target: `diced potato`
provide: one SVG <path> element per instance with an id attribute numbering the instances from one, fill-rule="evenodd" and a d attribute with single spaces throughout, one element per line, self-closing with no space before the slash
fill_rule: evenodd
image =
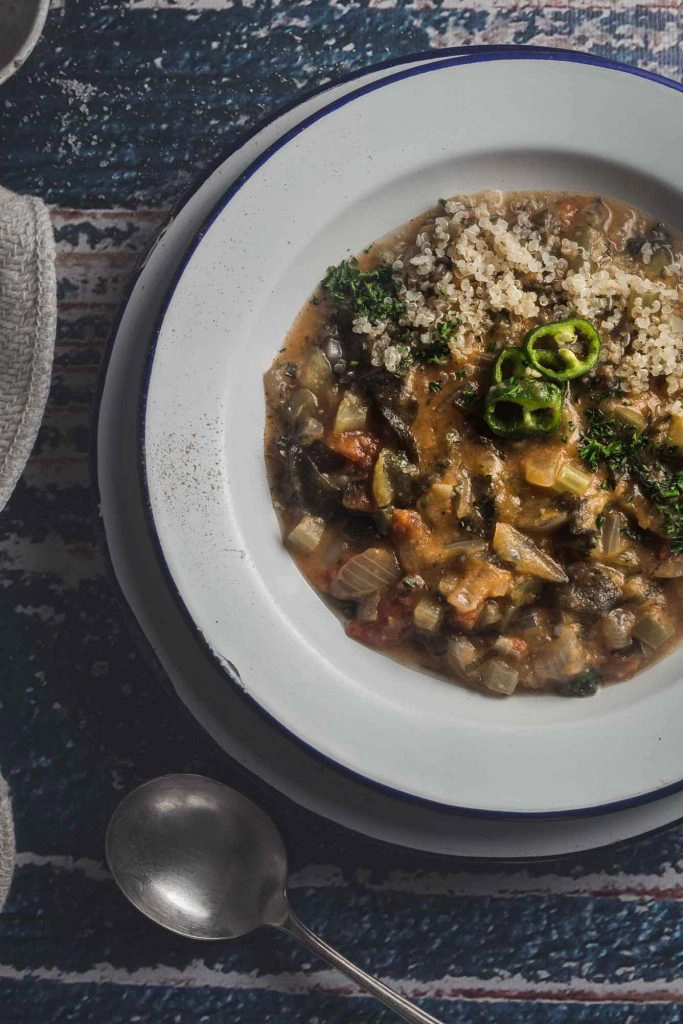
<path id="1" fill-rule="evenodd" d="M 526 641 L 518 637 L 510 637 L 502 635 L 497 637 L 492 649 L 498 654 L 504 657 L 518 661 L 522 659 L 528 652 L 528 645 Z"/>
<path id="2" fill-rule="evenodd" d="M 529 454 L 524 461 L 525 477 L 528 483 L 540 487 L 549 488 L 553 486 L 559 469 L 560 457 L 559 453 L 551 453 L 543 448 L 538 448 Z"/>
<path id="3" fill-rule="evenodd" d="M 433 524 L 438 524 L 446 516 L 452 513 L 454 493 L 452 485 L 443 483 L 434 483 L 431 487 L 425 499 L 425 508 L 427 515 Z"/>
<path id="4" fill-rule="evenodd" d="M 335 433 L 341 433 L 349 431 L 363 430 L 366 424 L 368 408 L 364 400 L 358 395 L 351 391 L 346 391 L 341 400 L 337 410 L 333 428 Z"/>
<path id="5" fill-rule="evenodd" d="M 419 600 L 414 610 L 413 616 L 414 624 L 418 629 L 428 632 L 436 632 L 439 628 L 443 619 L 444 612 L 444 608 L 439 601 L 432 597 L 426 595 Z"/>
<path id="6" fill-rule="evenodd" d="M 287 543 L 290 548 L 302 554 L 310 554 L 318 547 L 325 531 L 325 523 L 321 518 L 305 515 L 287 536 Z"/>

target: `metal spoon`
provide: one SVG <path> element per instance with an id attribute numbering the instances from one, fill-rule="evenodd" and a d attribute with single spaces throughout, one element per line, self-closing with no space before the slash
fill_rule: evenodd
<path id="1" fill-rule="evenodd" d="M 287 859 L 283 842 L 271 819 L 250 800 L 228 787 L 199 775 L 168 775 L 146 783 L 127 795 L 117 808 L 106 832 L 106 857 L 113 876 L 122 891 L 139 910 L 161 926 L 186 937 L 210 940 L 236 938 L 266 924 L 289 934 L 412 1024 L 440 1024 L 436 1019 L 351 963 L 305 927 L 291 911 L 286 897 Z"/>

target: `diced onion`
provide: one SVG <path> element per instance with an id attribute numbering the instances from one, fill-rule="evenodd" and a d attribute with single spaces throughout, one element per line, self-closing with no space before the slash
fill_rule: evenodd
<path id="1" fill-rule="evenodd" d="M 472 554 L 485 551 L 489 545 L 482 539 L 465 539 L 446 543 L 442 546 L 452 555 L 467 554 Z"/>
<path id="2" fill-rule="evenodd" d="M 493 540 L 493 549 L 500 558 L 513 564 L 519 572 L 554 582 L 568 582 L 568 577 L 564 570 L 559 564 L 527 537 L 509 524 L 498 522 L 495 528 Z"/>
<path id="3" fill-rule="evenodd" d="M 486 629 L 500 622 L 502 618 L 502 613 L 499 604 L 493 600 L 487 600 L 476 623 L 476 630 Z"/>
<path id="4" fill-rule="evenodd" d="M 347 391 L 343 396 L 337 410 L 333 428 L 335 433 L 339 433 L 364 429 L 366 424 L 368 409 L 367 405 L 360 396 L 351 391 Z"/>
<path id="5" fill-rule="evenodd" d="M 632 639 L 632 632 L 635 621 L 635 615 L 628 609 L 616 608 L 604 615 L 600 626 L 603 640 L 608 650 L 619 650 L 629 646 Z"/>
<path id="6" fill-rule="evenodd" d="M 554 640 L 541 646 L 534 660 L 534 666 L 535 674 L 541 682 L 558 681 L 573 677 L 585 670 L 587 662 L 587 652 L 585 644 L 581 640 L 575 624 L 566 624 L 559 627 L 559 632 Z"/>
<path id="7" fill-rule="evenodd" d="M 494 692 L 503 695 L 511 695 L 516 689 L 519 679 L 519 673 L 497 659 L 490 659 L 481 666 L 481 679 L 485 687 Z"/>
<path id="8" fill-rule="evenodd" d="M 560 492 L 569 492 L 578 495 L 584 494 L 592 482 L 592 477 L 571 463 L 565 463 L 558 472 L 553 485 L 554 489 Z"/>
<path id="9" fill-rule="evenodd" d="M 300 426 L 297 432 L 297 436 L 303 445 L 310 445 L 315 441 L 321 439 L 324 433 L 324 429 L 321 423 L 317 419 L 310 417 Z"/>
<path id="10" fill-rule="evenodd" d="M 398 581 L 401 575 L 401 570 L 393 553 L 381 548 L 370 548 L 365 551 L 350 558 L 341 568 L 332 582 L 330 591 L 334 597 L 343 600 L 357 599 L 369 594 L 382 590 Z"/>
<path id="11" fill-rule="evenodd" d="M 291 422 L 295 424 L 304 422 L 310 418 L 315 416 L 318 411 L 318 403 L 316 397 L 311 390 L 304 388 L 299 388 L 292 395 L 288 408 L 288 412 Z"/>
<path id="12" fill-rule="evenodd" d="M 311 554 L 319 545 L 325 530 L 325 522 L 319 518 L 305 515 L 289 534 L 287 538 L 287 544 L 296 551 L 303 554 Z"/>
<path id="13" fill-rule="evenodd" d="M 674 578 L 683 577 L 683 554 L 677 554 L 671 556 L 661 563 L 654 572 L 654 576 L 660 578 L 672 579 Z"/>
<path id="14" fill-rule="evenodd" d="M 379 591 L 366 595 L 359 603 L 356 614 L 356 618 L 361 621 L 376 621 L 378 617 L 378 608 L 381 595 Z"/>
<path id="15" fill-rule="evenodd" d="M 448 643 L 446 657 L 449 664 L 458 674 L 467 674 L 472 670 L 477 659 L 477 652 L 473 643 L 465 637 L 452 637 Z"/>
<path id="16" fill-rule="evenodd" d="M 424 596 L 418 602 L 414 610 L 413 618 L 414 624 L 418 629 L 428 632 L 435 632 L 440 628 L 444 613 L 444 607 L 435 598 L 428 596 Z"/>
<path id="17" fill-rule="evenodd" d="M 320 348 L 315 347 L 310 353 L 300 369 L 298 378 L 304 387 L 308 388 L 317 394 L 321 394 L 332 383 L 332 370 L 329 362 Z"/>
<path id="18" fill-rule="evenodd" d="M 608 558 L 616 555 L 622 552 L 627 545 L 624 536 L 624 531 L 626 523 L 624 516 L 617 512 L 610 512 L 605 515 L 601 529 L 601 542 L 603 555 Z"/>

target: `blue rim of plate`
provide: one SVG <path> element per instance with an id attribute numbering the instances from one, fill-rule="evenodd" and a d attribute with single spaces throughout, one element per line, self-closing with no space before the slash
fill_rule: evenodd
<path id="1" fill-rule="evenodd" d="M 394 797 L 447 813 L 492 819 L 534 820 L 589 817 L 640 806 L 676 793 L 683 789 L 683 779 L 642 795 L 599 805 L 566 810 L 534 812 L 488 810 L 442 803 L 415 796 L 369 778 L 338 762 L 315 748 L 283 725 L 241 687 L 238 670 L 232 666 L 228 668 L 205 641 L 187 608 L 168 567 L 154 519 L 145 464 L 145 423 L 150 380 L 160 333 L 173 295 L 194 253 L 207 231 L 241 188 L 275 153 L 315 122 L 360 97 L 398 81 L 429 73 L 440 68 L 507 60 L 552 61 L 580 64 L 631 75 L 683 93 L 683 85 L 653 72 L 573 51 L 511 47 L 458 50 L 402 58 L 356 72 L 337 82 L 351 81 L 374 70 L 380 70 L 412 61 L 432 58 L 433 63 L 411 66 L 353 90 L 305 118 L 266 148 L 230 186 L 205 219 L 178 264 L 177 270 L 161 304 L 157 324 L 149 343 L 147 362 L 140 394 L 138 430 L 138 466 L 144 509 L 151 540 L 170 591 L 183 617 L 228 680 L 237 687 L 249 703 L 276 728 L 318 760 L 335 770 L 353 777 L 363 784 L 385 792 Z"/>

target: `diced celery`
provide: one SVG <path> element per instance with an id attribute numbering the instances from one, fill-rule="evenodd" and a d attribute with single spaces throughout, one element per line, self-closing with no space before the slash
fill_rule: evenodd
<path id="1" fill-rule="evenodd" d="M 454 637 L 449 640 L 446 657 L 449 664 L 457 673 L 466 674 L 472 670 L 477 659 L 477 651 L 473 643 L 466 638 L 461 637 Z"/>
<path id="2" fill-rule="evenodd" d="M 425 595 L 418 602 L 414 610 L 413 617 L 414 625 L 419 629 L 428 632 L 435 632 L 440 628 L 444 613 L 444 607 L 435 598 Z"/>
<path id="3" fill-rule="evenodd" d="M 622 405 L 614 405 L 611 410 L 613 417 L 640 433 L 646 429 L 647 425 L 646 421 L 642 415 L 636 410 L 628 406 Z"/>
<path id="4" fill-rule="evenodd" d="M 394 492 L 387 464 L 387 457 L 390 453 L 388 449 L 383 449 L 380 453 L 374 468 L 372 488 L 375 501 L 379 508 L 383 508 L 389 506 L 394 501 Z"/>
<path id="5" fill-rule="evenodd" d="M 638 620 L 633 628 L 633 635 L 652 648 L 656 649 L 662 646 L 666 641 L 670 639 L 674 631 L 673 627 L 668 621 L 649 613 L 647 613 Z"/>
<path id="6" fill-rule="evenodd" d="M 555 479 L 554 485 L 554 489 L 560 492 L 569 492 L 578 495 L 584 494 L 591 484 L 592 477 L 571 463 L 565 463 L 560 469 Z"/>

